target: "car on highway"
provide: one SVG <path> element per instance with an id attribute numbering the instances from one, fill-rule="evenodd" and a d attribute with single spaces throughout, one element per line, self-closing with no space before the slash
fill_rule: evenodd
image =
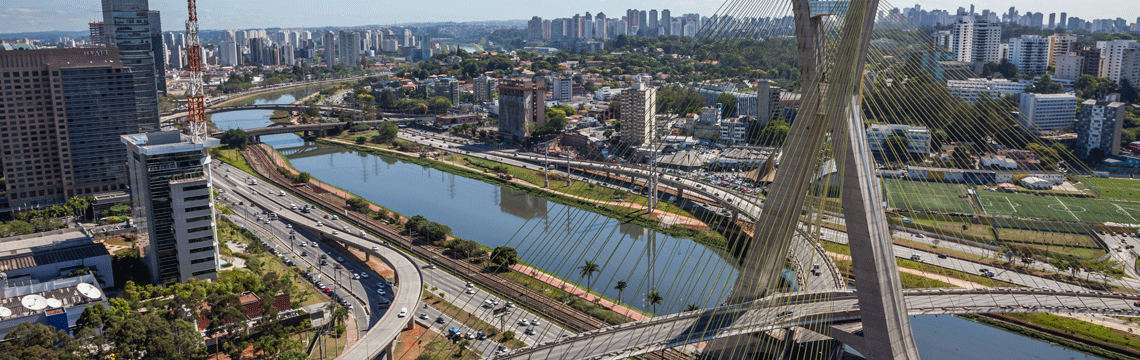
<path id="1" fill-rule="evenodd" d="M 539 318 L 538 320 L 537 318 L 533 320 L 532 319 L 531 324 L 535 326 L 539 326 L 540 324 Z"/>
<path id="2" fill-rule="evenodd" d="M 421 313 L 419 317 L 419 318 L 423 320 L 427 320 L 429 318 L 427 314 L 425 313 Z"/>
<path id="3" fill-rule="evenodd" d="M 343 269 L 343 266 L 339 263 L 335 263 L 334 266 L 334 268 L 339 269 Z"/>
<path id="4" fill-rule="evenodd" d="M 372 246 L 371 249 L 373 251 L 379 251 L 379 247 L 377 246 Z"/>
<path id="5" fill-rule="evenodd" d="M 351 280 L 359 280 L 361 278 L 359 274 L 355 273 L 354 272 L 351 278 L 353 279 Z"/>
<path id="6" fill-rule="evenodd" d="M 475 293 L 474 288 L 467 288 L 465 292 L 467 294 L 473 294 Z"/>
<path id="7" fill-rule="evenodd" d="M 401 310 L 399 314 L 398 315 L 399 318 L 402 318 L 407 316 L 407 308 L 401 308 Z"/>
<path id="8" fill-rule="evenodd" d="M 324 225 L 319 221 L 317 223 L 316 221 L 316 226 L 320 227 Z"/>
<path id="9" fill-rule="evenodd" d="M 342 257 L 337 257 L 337 261 L 339 262 L 343 262 L 346 260 Z"/>
<path id="10" fill-rule="evenodd" d="M 386 292 L 381 288 L 382 289 L 377 289 L 377 293 L 380 295 L 386 295 Z"/>
<path id="11" fill-rule="evenodd" d="M 370 277 L 369 276 L 367 273 L 360 273 L 360 275 L 361 277 L 366 279 Z"/>
<path id="12" fill-rule="evenodd" d="M 947 259 L 948 257 L 948 255 L 946 254 L 939 254 L 936 256 L 940 259 Z"/>
<path id="13" fill-rule="evenodd" d="M 320 257 L 320 259 L 327 259 L 327 255 L 325 254 L 321 254 Z"/>
<path id="14" fill-rule="evenodd" d="M 790 316 L 794 314 L 794 312 L 790 310 L 786 310 L 777 314 L 776 317 L 779 318 Z"/>
<path id="15" fill-rule="evenodd" d="M 336 230 L 333 230 L 332 233 L 332 235 L 337 235 L 340 233 Z"/>
<path id="16" fill-rule="evenodd" d="M 438 318 L 434 321 L 437 323 L 442 324 L 446 322 L 446 320 L 442 317 L 436 317 Z"/>
<path id="17" fill-rule="evenodd" d="M 525 334 L 530 335 L 534 335 L 536 334 L 536 330 L 533 328 L 527 328 L 524 332 Z"/>
<path id="18" fill-rule="evenodd" d="M 523 319 L 519 321 L 519 325 L 522 326 L 529 326 L 530 323 L 529 320 L 525 319 Z"/>

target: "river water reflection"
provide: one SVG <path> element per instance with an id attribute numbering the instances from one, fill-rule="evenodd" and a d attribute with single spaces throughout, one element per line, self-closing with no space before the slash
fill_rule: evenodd
<path id="1" fill-rule="evenodd" d="M 620 299 L 646 311 L 653 311 L 645 302 L 645 294 L 653 287 L 666 298 L 657 308 L 659 314 L 683 311 L 689 303 L 711 308 L 723 300 L 737 275 L 736 269 L 718 252 L 686 239 L 679 239 L 640 227 L 555 203 L 517 191 L 398 160 L 305 141 L 292 134 L 262 136 L 262 141 L 286 155 L 297 169 L 311 173 L 314 177 L 408 216 L 420 215 L 450 227 L 455 235 L 492 247 L 506 245 L 517 248 L 523 260 L 550 273 L 584 285 L 588 281 L 579 274 L 579 267 L 588 259 L 602 266 L 601 272 L 592 276 L 593 289 L 617 300 L 619 292 L 613 288 L 617 280 L 627 281 L 629 285 Z M 951 316 L 911 317 L 916 340 L 924 360 L 997 359 L 1099 359 L 1092 356 Z M 214 114 L 211 120 L 221 129 L 262 127 L 268 125 L 271 112 L 256 110 Z M 252 103 L 289 103 L 313 90 L 259 99 Z"/>

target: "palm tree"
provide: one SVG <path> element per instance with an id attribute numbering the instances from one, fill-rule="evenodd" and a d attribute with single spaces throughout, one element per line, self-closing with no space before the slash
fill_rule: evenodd
<path id="1" fill-rule="evenodd" d="M 688 305 L 687 306 L 686 311 L 693 311 L 700 310 L 700 307 L 696 304 L 690 304 Z"/>
<path id="2" fill-rule="evenodd" d="M 588 283 L 588 289 L 586 290 L 592 289 L 592 278 L 593 274 L 600 272 L 601 269 L 599 265 L 591 261 L 587 260 L 584 265 L 579 267 L 581 277 L 582 276 L 587 277 Z"/>
<path id="3" fill-rule="evenodd" d="M 653 309 L 653 312 L 656 317 L 657 314 L 657 305 L 661 303 L 665 299 L 656 291 L 650 291 L 646 296 L 646 300 Z"/>
<path id="4" fill-rule="evenodd" d="M 614 289 L 619 291 L 619 293 L 618 300 L 620 304 L 622 301 L 622 297 L 624 290 L 628 287 L 628 283 L 627 282 L 623 280 L 619 280 L 616 284 L 614 288 Z"/>

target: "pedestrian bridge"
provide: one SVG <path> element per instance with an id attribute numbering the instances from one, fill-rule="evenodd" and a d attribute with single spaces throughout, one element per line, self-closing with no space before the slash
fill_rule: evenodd
<path id="1" fill-rule="evenodd" d="M 621 359 L 684 345 L 739 335 L 806 325 L 848 322 L 861 320 L 856 290 L 830 291 L 781 294 L 744 304 L 681 313 L 613 326 L 514 351 L 500 356 L 495 359 Z M 904 291 L 909 316 L 1002 313 L 1064 313 L 1140 317 L 1140 309 L 1132 304 L 1140 300 L 1140 295 L 1092 291 L 1057 291 L 1022 288 L 999 288 L 995 289 L 925 289 Z M 849 333 L 841 334 L 827 334 L 834 338 L 861 336 Z"/>
<path id="2" fill-rule="evenodd" d="M 301 132 L 311 132 L 328 130 L 345 127 L 346 123 L 340 122 L 333 122 L 331 123 L 309 124 L 294 125 L 282 124 L 277 124 L 265 127 L 248 129 L 242 129 L 256 139 L 261 136 L 279 134 Z M 357 124 L 374 125 L 391 121 L 401 121 L 397 119 L 387 119 L 385 120 L 365 121 L 355 122 L 352 124 Z M 210 135 L 216 138 L 222 136 L 225 132 L 215 132 Z"/>

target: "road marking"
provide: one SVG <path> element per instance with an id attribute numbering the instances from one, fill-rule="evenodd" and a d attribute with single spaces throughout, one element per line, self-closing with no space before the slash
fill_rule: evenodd
<path id="1" fill-rule="evenodd" d="M 1117 208 L 1119 213 L 1120 212 L 1124 214 L 1130 218 L 1133 222 L 1138 222 L 1136 218 L 1131 215 L 1129 211 L 1119 205 L 1120 204 L 1113 203 L 1113 206 Z"/>
<path id="2" fill-rule="evenodd" d="M 1080 218 L 1073 213 L 1063 201 L 1061 201 L 1059 197 L 1055 197 L 1059 204 L 1061 204 L 1065 211 L 1067 211 L 1076 221 L 1080 221 Z"/>

